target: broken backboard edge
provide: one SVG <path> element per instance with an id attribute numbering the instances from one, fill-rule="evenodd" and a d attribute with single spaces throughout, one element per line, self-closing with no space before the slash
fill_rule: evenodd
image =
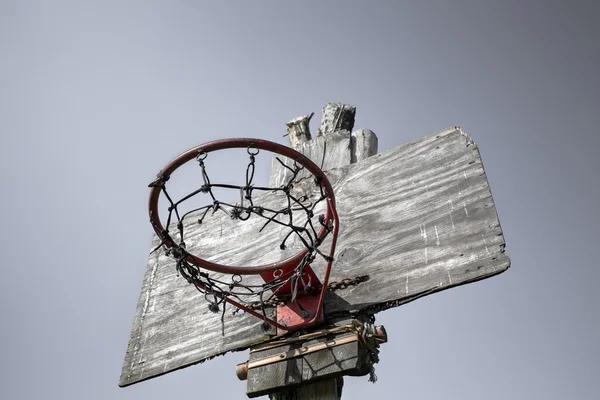
<path id="1" fill-rule="evenodd" d="M 362 272 L 380 274 L 385 267 L 397 272 L 398 278 L 406 278 L 406 291 L 402 294 L 398 280 L 389 283 L 395 286 L 367 298 L 365 291 L 369 293 L 369 282 L 363 283 L 352 289 L 334 293 L 328 297 L 325 309 L 327 318 L 359 313 L 373 313 L 405 304 L 427 295 L 497 275 L 509 268 L 510 260 L 504 253 L 504 240 L 478 150 L 471 139 L 458 128 L 452 128 L 337 170 L 327 171 L 335 187 L 341 184 L 346 192 L 348 174 L 353 181 L 366 179 L 366 186 L 373 177 L 384 180 L 377 187 L 393 191 L 378 193 L 377 202 L 390 199 L 402 203 L 404 194 L 397 192 L 412 182 L 405 179 L 415 177 L 414 188 L 429 187 L 433 195 L 421 193 L 407 195 L 412 200 L 415 196 L 428 210 L 413 209 L 406 215 L 396 209 L 392 214 L 402 226 L 412 224 L 410 232 L 400 233 L 393 238 L 411 250 L 405 260 L 393 259 L 378 266 L 379 270 L 368 270 L 374 263 L 368 256 L 362 256 Z M 161 282 L 155 282 L 151 259 L 140 300 L 119 386 L 125 386 L 199 363 L 231 351 L 238 351 L 268 340 L 270 336 L 259 329 L 260 321 L 238 320 L 237 325 L 247 324 L 242 331 L 232 332 L 232 337 L 210 337 L 205 341 L 199 338 L 198 325 L 190 324 L 169 333 L 173 336 L 184 337 L 188 343 L 168 351 L 169 342 L 161 342 L 155 337 L 148 338 L 148 326 L 140 316 L 141 311 L 154 294 L 151 289 Z M 446 269 L 423 275 L 423 265 L 427 265 L 427 251 L 424 260 L 414 256 L 414 250 L 420 252 L 427 247 L 427 228 L 432 238 L 431 225 L 435 224 L 436 236 L 439 227 L 443 241 L 448 241 Z M 461 199 L 472 208 L 469 216 L 455 214 L 452 226 L 456 223 L 457 232 L 454 239 L 447 221 L 440 220 L 437 215 L 453 213 L 452 203 L 442 210 L 449 192 L 463 193 Z M 342 265 L 334 266 L 332 280 L 355 275 L 357 269 L 342 260 L 348 246 L 342 232 L 340 250 L 336 257 Z M 174 310 L 157 309 L 158 316 L 152 316 L 154 324 L 161 322 L 167 323 L 177 316 Z M 360 249 L 350 249 L 350 259 L 361 258 Z M 166 299 L 151 299 L 160 307 L 167 308 Z M 344 202 L 344 195 L 339 203 L 346 203 L 353 197 L 351 192 Z M 351 230 L 346 235 L 349 242 L 355 239 Z M 349 211 L 339 213 L 343 223 Z M 417 215 L 414 219 L 412 213 L 424 212 L 427 218 Z M 453 176 L 462 172 L 465 181 L 457 182 L 463 178 Z M 416 240 L 425 237 L 425 247 Z M 384 181 L 390 177 L 395 188 Z M 204 314 L 200 309 L 194 309 L 195 315 Z M 433 262 L 425 270 L 434 270 Z M 409 276 L 414 287 L 408 285 Z M 343 299 L 355 300 L 351 304 Z M 372 177 L 367 170 L 377 174 Z M 163 341 L 173 339 L 161 337 Z M 403 251 L 402 245 L 396 250 Z M 373 198 L 363 200 L 373 202 Z M 432 248 L 431 257 L 436 249 Z M 389 295 L 392 290 L 397 294 Z"/>

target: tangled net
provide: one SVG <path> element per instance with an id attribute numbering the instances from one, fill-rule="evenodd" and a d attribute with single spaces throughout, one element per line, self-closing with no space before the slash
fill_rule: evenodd
<path id="1" fill-rule="evenodd" d="M 260 152 L 259 148 L 252 144 L 246 148 L 249 160 L 243 185 L 218 184 L 211 181 L 205 163 L 208 153 L 200 151 L 196 157 L 203 184 L 180 199 L 174 200 L 166 188 L 170 177 L 162 173 L 148 186 L 158 188 L 168 202 L 168 216 L 163 230 L 151 214 L 151 222 L 160 240 L 160 244 L 154 250 L 164 249 L 166 254 L 175 260 L 177 273 L 204 295 L 209 311 L 221 314 L 222 327 L 227 301 L 237 307 L 234 313 L 240 310 L 260 310 L 264 321 L 268 321 L 265 308 L 284 302 L 295 303 L 306 316 L 312 314 L 297 302 L 297 296 L 313 293 L 318 288 L 305 271 L 317 256 L 330 263 L 333 259 L 319 249 L 325 237 L 331 232 L 333 222 L 322 213 L 314 220 L 317 207 L 328 198 L 322 183 L 322 178 L 314 178 L 317 196 L 312 201 L 309 195 L 293 195 L 293 189 L 305 167 L 295 161 L 289 166 L 279 157 L 275 158 L 291 174 L 284 184 L 278 187 L 255 186 L 254 182 L 256 157 Z M 255 216 L 265 221 L 257 232 L 261 232 L 270 224 L 278 224 L 288 229 L 279 246 L 282 251 L 292 236 L 298 238 L 306 250 L 299 263 L 292 269 L 276 269 L 267 282 L 260 283 L 256 280 L 246 279 L 244 272 L 227 275 L 213 273 L 186 249 L 186 234 L 183 223 L 195 218 L 200 226 L 206 218 L 218 212 L 225 213 L 230 219 L 244 222 Z M 285 200 L 281 208 L 271 208 L 255 204 L 257 192 L 284 194 Z M 239 202 L 232 204 L 217 198 L 214 192 L 216 188 L 230 190 L 239 194 Z M 185 212 L 180 212 L 184 204 L 188 204 L 202 194 L 209 196 L 209 203 Z"/>

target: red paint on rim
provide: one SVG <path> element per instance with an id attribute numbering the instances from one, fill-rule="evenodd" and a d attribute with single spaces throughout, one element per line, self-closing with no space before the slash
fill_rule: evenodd
<path id="1" fill-rule="evenodd" d="M 195 159 L 199 154 L 234 148 L 256 148 L 285 156 L 304 166 L 315 178 L 320 180 L 327 198 L 327 209 L 325 217 L 325 225 L 334 224 L 333 238 L 330 257 L 334 254 L 338 228 L 338 220 L 333 189 L 324 172 L 312 161 L 307 157 L 293 149 L 267 140 L 247 138 L 235 138 L 214 141 L 193 148 L 181 154 L 164 167 L 160 174 L 167 177 L 184 164 Z M 229 266 L 208 261 L 194 255 L 189 255 L 189 261 L 209 270 L 229 274 L 250 275 L 274 271 L 280 269 L 295 268 L 307 253 L 308 248 L 281 262 L 255 266 Z M 157 234 L 161 239 L 164 228 L 159 216 L 158 205 L 161 188 L 153 186 L 150 192 L 148 207 L 150 219 L 155 228 Z M 323 226 L 316 237 L 322 241 L 327 234 L 327 230 Z M 326 288 L 331 266 L 329 261 L 323 288 Z M 170 248 L 171 243 L 164 244 Z M 319 302 L 322 307 L 322 297 Z"/>

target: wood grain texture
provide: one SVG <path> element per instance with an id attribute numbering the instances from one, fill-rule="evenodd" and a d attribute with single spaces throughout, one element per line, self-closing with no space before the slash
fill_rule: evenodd
<path id="1" fill-rule="evenodd" d="M 309 128 L 309 122 L 313 115 L 302 116 L 290 121 L 286 124 L 290 141 L 290 146 L 308 157 L 324 171 L 346 166 L 371 156 L 377 153 L 378 141 L 376 136 L 372 131 L 365 129 L 360 129 L 351 133 L 354 123 L 356 108 L 350 104 L 330 103 L 323 108 L 322 122 L 316 138 L 312 139 Z M 273 157 L 270 181 L 271 186 L 280 186 L 289 180 L 292 173 Z M 282 159 L 287 166 L 291 166 L 294 161 L 287 159 Z M 307 177 L 308 173 L 300 173 L 298 177 Z"/>
<path id="2" fill-rule="evenodd" d="M 329 133 L 344 130 L 350 132 L 353 130 L 355 121 L 356 107 L 348 104 L 334 103 L 329 103 L 323 108 L 323 112 L 321 124 L 317 134 L 319 136 Z"/>
<path id="3" fill-rule="evenodd" d="M 509 268 L 510 260 L 504 253 L 505 243 L 477 146 L 457 127 L 327 173 L 335 190 L 341 222 L 336 258 L 331 279 L 335 282 L 347 277 L 369 275 L 369 280 L 356 286 L 330 293 L 325 304 L 326 318 L 341 317 L 361 311 L 375 312 L 397 306 L 432 293 L 499 274 Z M 251 316 L 225 314 L 225 336 L 221 335 L 220 315 L 210 313 L 200 294 L 176 276 L 174 262 L 158 251 L 150 259 L 119 384 L 124 386 L 188 366 L 236 349 L 243 349 L 266 340 L 269 336 L 260 328 L 261 322 Z M 234 227 L 229 217 L 215 215 L 214 221 L 204 227 L 188 225 L 193 239 L 187 241 L 189 249 L 194 249 L 216 261 L 238 265 L 277 261 L 290 255 L 277 251 L 282 233 L 278 227 L 266 230 L 257 241 L 241 240 L 240 235 L 248 234 L 259 226 L 251 221 L 240 227 Z M 312 180 L 305 179 L 297 188 L 311 190 Z M 275 196 L 263 200 L 273 205 L 282 199 Z M 206 230 L 219 233 L 206 236 Z M 317 264 L 312 267 L 317 271 L 322 267 Z"/>
<path id="4" fill-rule="evenodd" d="M 311 159 L 324 171 L 328 171 L 332 169 L 346 166 L 351 164 L 352 152 L 352 141 L 350 132 L 346 131 L 337 131 L 319 136 L 308 142 L 298 143 L 297 150 Z M 270 186 L 278 187 L 289 181 L 292 174 L 290 170 L 281 165 L 274 157 L 273 157 L 270 181 Z M 286 158 L 282 160 L 288 166 L 293 165 L 293 160 Z M 310 176 L 308 172 L 303 171 L 297 176 L 301 178 Z"/>
<path id="5" fill-rule="evenodd" d="M 303 357 L 298 357 L 276 363 L 248 370 L 247 387 L 246 395 L 251 398 L 261 396 L 281 390 L 285 387 L 296 387 L 302 383 Z M 250 356 L 250 361 L 287 351 L 297 349 L 301 347 L 302 343 L 288 345 L 253 353 Z"/>
<path id="6" fill-rule="evenodd" d="M 355 163 L 362 160 L 377 154 L 378 150 L 378 139 L 373 131 L 366 129 L 359 129 L 351 133 L 351 163 Z"/>
<path id="7" fill-rule="evenodd" d="M 510 260 L 504 253 L 505 243 L 477 145 L 458 127 L 364 160 L 352 175 L 343 169 L 331 171 L 329 176 L 343 201 L 339 202 L 338 211 L 342 216 L 340 230 L 341 239 L 338 246 L 335 268 L 332 272 L 332 281 L 368 273 L 369 281 L 331 295 L 326 305 L 326 315 L 363 310 L 376 311 L 399 305 L 431 293 L 498 274 L 509 268 Z"/>

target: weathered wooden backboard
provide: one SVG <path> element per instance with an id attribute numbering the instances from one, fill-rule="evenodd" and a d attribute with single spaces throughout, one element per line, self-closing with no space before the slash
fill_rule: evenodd
<path id="1" fill-rule="evenodd" d="M 325 316 L 346 316 L 361 311 L 376 312 L 400 305 L 432 293 L 499 274 L 509 268 L 510 260 L 504 253 L 505 243 L 477 145 L 459 128 L 453 128 L 394 149 L 356 162 L 347 166 L 326 171 L 335 191 L 340 219 L 340 233 L 331 280 L 340 281 L 345 278 L 368 275 L 368 281 L 330 294 L 326 299 Z M 271 336 L 261 328 L 261 321 L 249 315 L 225 315 L 224 337 L 221 332 L 220 315 L 209 312 L 201 294 L 176 275 L 175 263 L 161 251 L 150 256 L 119 385 L 125 386 L 195 364 L 227 352 L 244 349 L 266 340 Z M 198 230 L 196 246 L 213 246 L 215 260 L 234 264 L 264 262 L 280 256 L 267 249 L 277 249 L 281 238 L 275 229 L 264 236 L 258 244 L 231 240 L 230 220 L 223 218 L 215 222 L 223 236 L 218 240 L 203 238 Z M 159 245 L 156 237 L 152 246 Z"/>

